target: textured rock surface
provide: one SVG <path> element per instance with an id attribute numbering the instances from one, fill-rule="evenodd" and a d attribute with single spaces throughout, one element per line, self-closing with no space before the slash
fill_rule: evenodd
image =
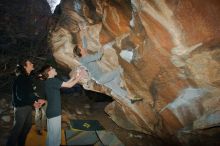
<path id="1" fill-rule="evenodd" d="M 174 135 L 183 143 L 190 139 L 183 133 L 187 130 L 191 132 L 195 130 L 209 128 L 220 125 L 219 102 L 220 104 L 220 51 L 219 47 L 220 35 L 220 2 L 216 0 L 212 0 L 208 1 L 204 0 L 138 0 L 116 0 L 112 1 L 104 0 L 94 0 L 90 1 L 82 0 L 62 0 L 60 6 L 55 10 L 56 24 L 52 29 L 50 39 L 54 56 L 57 62 L 66 67 L 74 70 L 80 65 L 73 53 L 73 47 L 79 43 L 86 45 L 90 53 L 95 52 L 105 45 L 104 55 L 99 65 L 107 72 L 119 66 L 123 67 L 122 85 L 129 93 L 143 98 L 143 102 L 137 102 L 134 104 L 127 102 L 120 97 L 113 95 L 115 101 L 106 107 L 106 111 L 117 124 L 125 128 L 135 130 L 165 138 Z M 110 90 L 102 86 L 98 85 L 88 77 L 81 82 L 85 88 L 110 94 Z M 115 43 L 109 46 L 110 41 Z"/>

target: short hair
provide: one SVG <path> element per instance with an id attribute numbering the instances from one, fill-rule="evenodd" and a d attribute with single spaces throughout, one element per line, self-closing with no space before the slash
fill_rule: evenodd
<path id="1" fill-rule="evenodd" d="M 81 50 L 78 46 L 79 45 L 76 45 L 73 50 L 74 55 L 79 56 L 77 57 L 82 57 Z"/>
<path id="2" fill-rule="evenodd" d="M 43 66 L 39 71 L 39 72 L 42 76 L 41 75 L 42 79 L 46 80 L 47 78 L 48 80 L 49 74 L 48 73 L 50 70 L 51 66 L 47 64 Z"/>

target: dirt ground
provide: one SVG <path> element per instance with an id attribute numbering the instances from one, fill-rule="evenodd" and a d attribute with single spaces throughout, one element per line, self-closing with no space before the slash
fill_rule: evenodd
<path id="1" fill-rule="evenodd" d="M 162 145 L 160 141 L 152 137 L 142 133 L 133 131 L 126 130 L 116 125 L 104 111 L 105 106 L 111 102 L 112 101 L 111 97 L 101 94 L 91 92 L 87 92 L 83 94 L 81 92 L 79 93 L 73 93 L 69 92 L 69 93 L 62 94 L 62 128 L 69 128 L 69 120 L 74 119 L 97 120 L 98 120 L 103 127 L 107 130 L 113 132 L 125 146 L 158 146 Z M 13 112 L 12 108 L 8 108 L 8 110 L 4 112 L 5 116 L 6 114 L 11 116 L 11 118 L 10 122 L 4 122 L 1 118 L 0 127 L 0 146 L 4 146 L 6 140 L 10 129 L 12 127 L 13 119 Z M 9 94 L 5 94 L 1 96 L 1 100 L 4 96 L 7 100 L 6 101 L 8 105 L 10 101 L 10 96 Z M 34 109 L 33 111 L 33 121 L 34 119 Z M 34 120 L 33 123 L 34 125 Z"/>

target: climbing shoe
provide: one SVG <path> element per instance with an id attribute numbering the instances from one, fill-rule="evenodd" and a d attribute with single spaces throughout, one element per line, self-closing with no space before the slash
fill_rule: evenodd
<path id="1" fill-rule="evenodd" d="M 136 96 L 131 99 L 130 100 L 132 104 L 138 101 L 142 101 L 144 99 L 138 96 Z"/>

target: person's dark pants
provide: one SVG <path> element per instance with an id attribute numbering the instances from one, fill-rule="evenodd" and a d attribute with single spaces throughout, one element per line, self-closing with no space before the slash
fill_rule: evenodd
<path id="1" fill-rule="evenodd" d="M 23 107 L 16 107 L 14 111 L 14 124 L 9 136 L 8 140 L 6 144 L 6 146 L 24 146 L 27 135 L 29 132 L 31 128 L 32 124 L 32 107 L 30 106 L 25 106 Z"/>

